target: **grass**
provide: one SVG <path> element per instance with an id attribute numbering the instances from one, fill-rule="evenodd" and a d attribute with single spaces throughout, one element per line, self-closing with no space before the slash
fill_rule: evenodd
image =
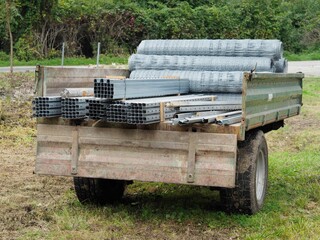
<path id="1" fill-rule="evenodd" d="M 288 60 L 289 61 L 307 61 L 316 60 L 320 60 L 320 50 L 314 50 L 316 51 L 307 52 L 296 54 L 287 52 L 286 51 L 284 55 Z"/>
<path id="2" fill-rule="evenodd" d="M 54 59 L 33 60 L 29 61 L 20 61 L 16 59 L 14 61 L 14 66 L 34 66 L 38 65 L 53 66 L 60 66 L 61 64 L 61 58 L 56 58 Z M 95 58 L 73 57 L 71 58 L 65 58 L 64 63 L 65 66 L 90 65 L 94 65 L 96 64 L 96 60 Z M 128 56 L 113 56 L 101 55 L 99 63 L 102 65 L 119 64 L 127 64 L 128 60 Z M 8 67 L 9 65 L 9 61 L 0 60 L 0 67 Z"/>
<path id="3" fill-rule="evenodd" d="M 0 74 L 0 138 L 2 143 L 2 147 L 7 144 L 17 146 L 22 145 L 26 145 L 30 146 L 33 145 L 34 137 L 36 133 L 35 128 L 35 120 L 31 116 L 32 114 L 31 105 L 33 82 L 34 74 L 30 73 L 17 73 L 13 75 L 7 73 L 7 74 Z"/>
<path id="4" fill-rule="evenodd" d="M 53 59 L 32 60 L 28 61 L 20 61 L 14 58 L 14 66 L 34 66 L 38 65 L 53 66 L 61 66 L 61 58 L 55 58 Z M 301 61 L 316 60 L 320 60 L 320 51 L 307 52 L 297 54 L 285 52 L 284 56 L 290 61 Z M 64 63 L 65 66 L 92 65 L 96 65 L 96 58 L 74 57 L 68 57 L 70 58 L 65 58 Z M 128 55 L 121 56 L 105 55 L 101 55 L 100 60 L 100 65 L 119 64 L 128 64 Z M 0 59 L 0 67 L 9 67 L 9 57 L 7 56 Z"/>
<path id="5" fill-rule="evenodd" d="M 0 234 L 15 234 L 15 239 L 142 239 L 300 239 L 319 239 L 320 233 L 320 161 L 320 132 L 319 128 L 320 114 L 320 78 L 310 78 L 304 80 L 304 92 L 302 113 L 298 116 L 287 120 L 285 127 L 267 134 L 267 138 L 269 146 L 269 187 L 266 202 L 262 211 L 253 216 L 233 214 L 229 215 L 223 212 L 219 205 L 219 193 L 204 187 L 197 187 L 158 183 L 147 183 L 137 182 L 129 186 L 123 201 L 115 205 L 100 206 L 86 205 L 81 205 L 77 199 L 69 178 L 30 176 L 30 180 L 26 181 L 20 180 L 21 187 L 11 190 L 13 194 L 19 190 L 24 191 L 20 195 L 25 196 L 18 206 L 16 201 L 2 200 L 4 197 L 0 194 L 0 201 L 5 211 L 2 215 L 7 216 L 4 229 Z M 19 146 L 30 154 L 35 154 L 30 149 L 34 135 L 30 135 L 29 130 L 34 128 L 34 121 L 27 117 L 30 105 L 21 105 L 16 105 L 15 111 L 22 115 L 6 113 L 4 124 L 11 128 L 1 131 L 0 136 L 6 137 L 7 144 L 1 143 L 1 148 L 10 148 L 20 138 Z M 14 93 L 12 92 L 2 102 L 3 109 L 12 104 Z M 0 80 L 0 86 L 5 86 L 9 92 L 13 85 L 9 85 Z M 34 162 L 32 157 L 28 164 L 32 170 Z M 29 134 L 28 138 L 21 137 Z M 8 167 L 15 165 L 11 162 Z M 13 212 L 18 212 L 12 217 Z M 15 184 L 17 187 L 19 178 Z M 6 194 L 10 193 L 9 189 Z"/>

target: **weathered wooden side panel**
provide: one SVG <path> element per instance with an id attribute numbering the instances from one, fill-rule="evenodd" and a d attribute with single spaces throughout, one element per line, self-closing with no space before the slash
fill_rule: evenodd
<path id="1" fill-rule="evenodd" d="M 131 129 L 86 127 L 39 124 L 38 129 L 36 169 L 36 173 L 40 174 L 91 177 L 100 178 L 175 183 L 207 186 L 234 187 L 236 166 L 237 134 L 221 134 L 197 132 L 189 132 Z"/>
<path id="2" fill-rule="evenodd" d="M 107 76 L 124 76 L 128 77 L 129 73 L 127 69 L 98 68 L 80 67 L 40 67 L 39 72 L 39 82 L 42 84 L 39 84 L 38 95 L 43 96 L 50 96 L 59 95 L 62 90 L 66 88 L 88 88 L 93 87 L 93 82 L 95 78 L 104 78 Z"/>

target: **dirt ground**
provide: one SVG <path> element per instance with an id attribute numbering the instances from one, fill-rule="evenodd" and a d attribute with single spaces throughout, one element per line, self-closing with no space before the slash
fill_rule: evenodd
<path id="1" fill-rule="evenodd" d="M 24 232 L 28 231 L 28 228 L 36 228 L 45 229 L 47 223 L 43 219 L 50 219 L 50 215 L 47 215 L 49 209 L 59 197 L 62 194 L 70 187 L 70 179 L 46 177 L 37 176 L 33 174 L 35 152 L 33 147 L 21 148 L 15 151 L 9 148 L 5 149 L 1 148 L 0 153 L 0 159 L 1 163 L 0 170 L 0 202 L 1 206 L 0 213 L 0 239 L 15 239 L 20 236 Z"/>
<path id="2" fill-rule="evenodd" d="M 59 196 L 65 192 L 71 186 L 70 179 L 60 178 L 41 177 L 33 174 L 35 158 L 35 120 L 31 118 L 31 100 L 33 96 L 33 73 L 25 77 L 18 74 L 11 80 L 9 74 L 1 75 L 1 81 L 9 84 L 0 84 L 0 98 L 1 102 L 0 109 L 0 191 L 0 239 L 16 239 L 31 228 L 47 228 L 44 219 L 51 217 L 47 213 L 50 208 Z"/>
<path id="3" fill-rule="evenodd" d="M 320 61 L 290 61 L 288 64 L 288 72 L 291 73 L 302 72 L 304 73 L 306 77 L 313 77 L 320 76 Z"/>

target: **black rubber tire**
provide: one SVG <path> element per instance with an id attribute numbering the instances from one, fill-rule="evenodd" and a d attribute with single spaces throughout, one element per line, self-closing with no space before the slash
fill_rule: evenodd
<path id="1" fill-rule="evenodd" d="M 246 135 L 246 140 L 238 143 L 238 151 L 236 177 L 236 187 L 231 189 L 226 188 L 220 189 L 220 196 L 221 202 L 226 212 L 233 212 L 247 214 L 251 215 L 259 211 L 263 206 L 265 199 L 267 190 L 268 168 L 268 154 L 267 143 L 263 132 L 259 130 L 259 131 L 248 132 Z M 262 172 L 260 168 L 260 172 L 264 173 L 264 180 L 262 184 L 260 184 L 260 188 L 258 192 L 259 197 L 257 197 L 256 181 L 257 163 L 259 158 L 264 160 L 259 160 L 259 167 L 263 166 Z M 261 162 L 265 162 L 262 165 Z"/>
<path id="2" fill-rule="evenodd" d="M 126 188 L 126 181 L 122 180 L 99 179 L 95 178 L 74 177 L 74 181 L 75 191 L 78 198 L 80 202 L 84 204 L 87 203 L 91 203 L 100 205 L 104 205 L 108 203 L 114 203 L 120 200 L 122 197 Z"/>

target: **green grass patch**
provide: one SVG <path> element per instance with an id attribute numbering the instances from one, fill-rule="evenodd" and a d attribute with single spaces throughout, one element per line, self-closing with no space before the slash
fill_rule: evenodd
<path id="1" fill-rule="evenodd" d="M 284 54 L 285 58 L 286 58 L 290 61 L 307 61 L 316 60 L 320 60 L 320 50 L 315 50 L 315 51 L 300 53 L 298 54 L 286 52 Z"/>
<path id="2" fill-rule="evenodd" d="M 53 59 L 48 59 L 38 60 L 24 61 L 14 60 L 14 66 L 33 66 L 37 65 L 56 66 L 60 66 L 61 64 L 61 58 L 57 58 Z M 105 55 L 101 55 L 100 59 L 99 64 L 103 65 L 118 64 L 127 64 L 129 56 L 121 56 Z M 94 65 L 96 64 L 96 60 L 95 58 L 73 57 L 71 58 L 65 58 L 64 62 L 64 66 L 69 66 L 88 65 Z M 0 67 L 8 67 L 9 65 L 9 61 L 2 61 L 0 59 Z"/>

